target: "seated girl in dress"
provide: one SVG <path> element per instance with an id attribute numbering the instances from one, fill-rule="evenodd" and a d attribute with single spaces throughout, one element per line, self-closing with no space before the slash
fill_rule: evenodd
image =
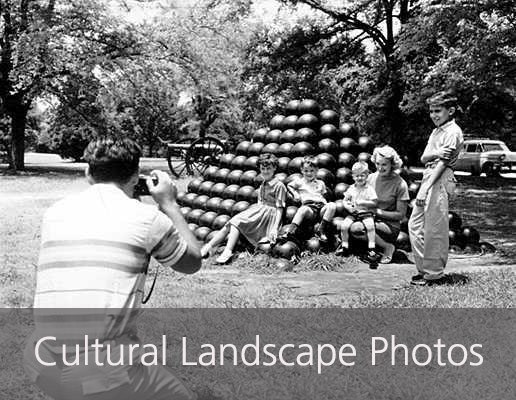
<path id="1" fill-rule="evenodd" d="M 223 252 L 215 261 L 218 264 L 224 264 L 229 262 L 233 255 L 234 249 L 241 234 L 253 245 L 256 246 L 260 243 L 264 242 L 275 243 L 277 238 L 279 229 L 286 200 L 286 186 L 274 176 L 278 163 L 276 156 L 267 153 L 260 156 L 258 164 L 263 181 L 259 188 L 258 202 L 247 209 L 231 218 L 225 226 L 205 245 L 201 248 L 201 256 L 205 258 L 212 254 L 220 243 L 227 237 L 227 243 Z"/>

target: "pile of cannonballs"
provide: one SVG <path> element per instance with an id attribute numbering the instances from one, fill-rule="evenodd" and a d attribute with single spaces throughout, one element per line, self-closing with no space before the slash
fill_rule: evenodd
<path id="1" fill-rule="evenodd" d="M 286 106 L 284 115 L 276 115 L 270 121 L 269 127 L 256 130 L 249 141 L 240 142 L 233 153 L 222 154 L 217 165 L 210 165 L 204 172 L 202 177 L 195 178 L 188 184 L 187 193 L 178 193 L 178 202 L 181 207 L 181 211 L 198 240 L 207 242 L 228 222 L 231 217 L 245 210 L 258 199 L 258 188 L 262 181 L 259 174 L 258 159 L 261 153 L 270 153 L 278 157 L 277 178 L 286 184 L 300 175 L 301 164 L 304 156 L 314 156 L 318 167 L 317 178 L 324 181 L 329 190 L 328 200 L 337 202 L 337 212 L 333 222 L 336 232 L 345 215 L 342 199 L 345 191 L 353 182 L 350 168 L 358 160 L 367 162 L 372 172 L 376 169 L 370 158 L 374 147 L 371 137 L 360 134 L 352 123 L 340 122 L 339 114 L 333 110 L 322 109 L 314 99 L 291 100 Z M 278 257 L 290 259 L 304 251 L 317 252 L 321 250 L 321 243 L 314 237 L 315 221 L 305 221 L 300 230 L 302 234 L 297 242 L 288 242 L 271 247 L 267 244 L 260 246 L 260 250 Z M 287 197 L 287 204 L 282 222 L 284 230 L 292 220 L 300 204 L 296 204 L 292 198 Z M 404 248 L 408 242 L 406 231 L 400 233 L 399 247 Z M 336 245 L 336 241 L 329 245 L 329 251 Z"/>

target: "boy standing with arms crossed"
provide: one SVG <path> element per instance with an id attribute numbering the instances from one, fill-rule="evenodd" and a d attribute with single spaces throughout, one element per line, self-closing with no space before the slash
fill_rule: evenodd
<path id="1" fill-rule="evenodd" d="M 420 161 L 426 166 L 421 184 L 409 222 L 409 232 L 412 249 L 418 274 L 412 277 L 411 283 L 417 285 L 425 285 L 439 282 L 443 276 L 448 257 L 449 240 L 448 201 L 449 197 L 455 190 L 455 180 L 453 172 L 459 154 L 463 145 L 463 136 L 461 128 L 455 123 L 454 116 L 457 106 L 457 98 L 447 92 L 439 92 L 426 101 L 429 106 L 430 116 L 436 127 L 430 136 Z"/>

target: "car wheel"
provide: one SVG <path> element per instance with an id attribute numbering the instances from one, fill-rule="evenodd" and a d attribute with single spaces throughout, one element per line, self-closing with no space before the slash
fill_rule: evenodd
<path id="1" fill-rule="evenodd" d="M 490 177 L 494 177 L 499 176 L 499 172 L 494 166 L 492 163 L 487 163 L 482 166 L 483 172 L 487 173 L 486 174 L 486 176 Z"/>
<path id="2" fill-rule="evenodd" d="M 481 173 L 482 172 L 478 169 L 472 166 L 470 170 L 472 176 L 479 176 Z"/>

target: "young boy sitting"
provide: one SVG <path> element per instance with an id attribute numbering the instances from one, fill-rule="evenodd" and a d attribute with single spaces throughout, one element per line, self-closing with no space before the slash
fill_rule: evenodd
<path id="1" fill-rule="evenodd" d="M 374 188 L 367 183 L 367 179 L 369 172 L 368 165 L 364 162 L 359 161 L 354 164 L 352 168 L 352 175 L 355 183 L 348 188 L 344 195 L 344 207 L 350 213 L 344 220 L 341 225 L 341 243 L 336 251 L 336 255 L 345 256 L 349 254 L 349 230 L 352 224 L 358 221 L 363 224 L 367 235 L 369 250 L 367 256 L 372 269 L 376 269 L 379 256 L 375 251 L 375 237 L 374 210 L 377 205 L 377 196 Z"/>
<path id="2" fill-rule="evenodd" d="M 316 232 L 316 236 L 323 242 L 327 242 L 329 229 L 331 226 L 331 221 L 335 214 L 336 210 L 336 203 L 328 203 L 324 196 L 327 191 L 326 185 L 322 180 L 316 179 L 317 169 L 315 158 L 309 156 L 304 158 L 301 167 L 302 177 L 295 179 L 288 183 L 287 189 L 293 197 L 295 201 L 300 201 L 301 205 L 295 215 L 290 226 L 291 229 L 286 231 L 284 235 L 277 239 L 283 241 L 294 239 L 302 222 L 306 219 L 322 218 L 319 228 Z"/>

